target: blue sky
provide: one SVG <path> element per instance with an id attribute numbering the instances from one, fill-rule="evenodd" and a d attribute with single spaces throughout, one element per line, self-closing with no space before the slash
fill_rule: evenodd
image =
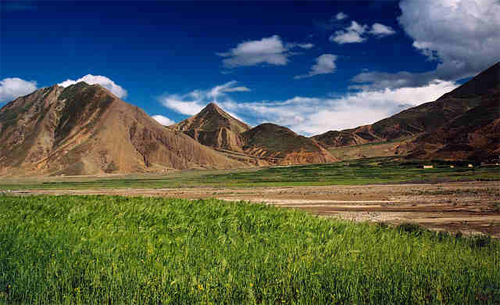
<path id="1" fill-rule="evenodd" d="M 100 83 L 128 102 L 138 106 L 164 123 L 177 122 L 195 113 L 208 102 L 215 101 L 229 112 L 253 125 L 268 121 L 287 126 L 300 133 L 308 135 L 370 123 L 407 108 L 436 98 L 500 59 L 500 40 L 498 32 L 500 25 L 500 5 L 495 0 L 403 0 L 399 1 L 224 1 L 220 2 L 152 1 L 98 1 L 3 1 L 1 5 L 0 38 L 0 103 L 7 102 L 34 89 L 57 84 L 68 85 L 80 79 Z"/>

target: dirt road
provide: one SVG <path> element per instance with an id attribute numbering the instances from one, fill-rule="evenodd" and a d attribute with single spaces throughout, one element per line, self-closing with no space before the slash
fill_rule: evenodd
<path id="1" fill-rule="evenodd" d="M 210 187 L 146 189 L 125 189 L 59 190 L 37 190 L 15 191 L 10 193 L 21 195 L 38 194 L 97 194 L 143 196 L 157 196 L 194 199 L 203 198 L 217 198 L 232 201 L 243 200 L 253 202 L 262 202 L 282 207 L 303 209 L 318 215 L 361 221 L 382 222 L 397 224 L 408 222 L 418 223 L 428 228 L 468 234 L 484 233 L 500 238 L 500 183 L 493 181 L 485 182 L 464 182 L 429 184 L 402 184 L 380 185 L 342 186 L 278 187 L 248 188 L 214 188 Z"/>

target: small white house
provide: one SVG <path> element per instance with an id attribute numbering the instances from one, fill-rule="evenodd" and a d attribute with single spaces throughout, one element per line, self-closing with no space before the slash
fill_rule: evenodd
<path id="1" fill-rule="evenodd" d="M 473 164 L 468 164 L 468 168 L 473 168 L 474 167 Z"/>
<path id="2" fill-rule="evenodd" d="M 424 165 L 423 168 L 426 169 L 433 169 L 433 165 Z"/>

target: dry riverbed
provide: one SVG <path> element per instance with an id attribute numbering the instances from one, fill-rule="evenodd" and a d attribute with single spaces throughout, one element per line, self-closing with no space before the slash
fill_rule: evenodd
<path id="1" fill-rule="evenodd" d="M 496 181 L 478 181 L 431 184 L 400 184 L 380 185 L 332 186 L 233 188 L 196 187 L 190 188 L 134 189 L 125 188 L 80 190 L 33 190 L 11 191 L 10 194 L 25 195 L 48 194 L 54 195 L 69 194 L 77 195 L 96 194 L 138 196 L 159 196 L 194 199 L 203 198 L 217 198 L 232 201 L 262 202 L 282 207 L 303 209 L 318 215 L 360 221 L 381 222 L 395 224 L 413 222 L 434 230 L 445 230 L 455 233 L 459 231 L 465 234 L 489 234 L 500 239 L 500 184 Z"/>

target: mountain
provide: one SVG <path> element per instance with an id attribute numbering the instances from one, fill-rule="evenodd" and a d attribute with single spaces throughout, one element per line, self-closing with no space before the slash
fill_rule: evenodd
<path id="1" fill-rule="evenodd" d="M 374 134 L 372 129 L 372 125 L 365 125 L 352 129 L 348 129 L 340 131 L 332 130 L 334 131 L 328 131 L 322 134 L 311 137 L 326 148 L 348 146 L 355 145 L 359 145 L 371 142 L 376 142 L 386 140 Z"/>
<path id="2" fill-rule="evenodd" d="M 215 148 L 238 152 L 242 152 L 241 148 L 243 144 L 239 136 L 238 135 L 250 129 L 250 126 L 238 120 L 227 113 L 214 103 L 210 103 L 198 114 L 180 122 L 171 127 L 185 133 L 200 143 Z"/>
<path id="3" fill-rule="evenodd" d="M 437 100 L 450 99 L 450 98 L 461 99 L 474 98 L 480 96 L 490 93 L 494 93 L 494 91 L 500 89 L 500 62 L 493 65 L 484 71 L 483 71 L 464 84 L 450 92 L 445 94 Z"/>
<path id="4" fill-rule="evenodd" d="M 312 137 L 325 148 L 330 148 L 401 139 L 416 138 L 412 143 L 413 149 L 410 156 L 426 158 L 447 158 L 452 159 L 490 156 L 495 150 L 495 140 L 498 144 L 497 126 L 495 122 L 500 118 L 498 107 L 500 100 L 498 96 L 500 89 L 500 61 L 459 87 L 441 97 L 435 101 L 423 104 L 406 110 L 376 123 L 342 131 L 331 131 Z M 485 150 L 489 153 L 479 152 Z"/>
<path id="5" fill-rule="evenodd" d="M 416 148 L 411 152 L 410 157 L 423 159 L 466 160 L 490 162 L 498 162 L 500 155 L 500 89 L 498 88 L 489 93 L 475 98 L 480 105 L 473 108 L 460 116 L 431 132 L 425 133 L 413 141 Z"/>
<path id="6" fill-rule="evenodd" d="M 253 156 L 257 156 L 266 160 L 272 164 L 286 165 L 297 164 L 304 164 L 327 163 L 337 161 L 330 154 L 313 140 L 309 138 L 299 135 L 285 127 L 269 123 L 265 123 L 257 126 L 241 134 L 241 136 L 245 144 L 243 147 L 244 152 Z"/>
<path id="7" fill-rule="evenodd" d="M 81 82 L 65 88 L 56 85 L 38 90 L 29 95 L 17 99 L 5 105 L 0 111 L 0 173 L 14 175 L 40 174 L 45 175 L 74 175 L 112 173 L 157 172 L 173 169 L 200 168 L 233 168 L 245 165 L 202 145 L 180 132 L 162 126 L 137 107 L 127 104 L 99 85 L 91 85 Z"/>
<path id="8" fill-rule="evenodd" d="M 354 145 L 393 140 L 395 139 L 414 136 L 431 131 L 454 119 L 475 107 L 479 105 L 475 99 L 460 99 L 448 98 L 433 102 L 429 102 L 403 111 L 388 118 L 379 121 L 371 125 L 366 125 L 351 129 L 339 131 L 331 131 L 312 137 L 326 148 Z"/>
<path id="9" fill-rule="evenodd" d="M 254 165 L 266 165 L 275 164 L 279 165 L 300 164 L 332 162 L 336 160 L 323 148 L 313 140 L 296 134 L 288 128 L 268 123 L 259 125 L 253 128 L 230 115 L 214 103 L 210 103 L 196 115 L 178 123 L 171 127 L 183 132 L 202 144 L 214 148 L 239 161 Z"/>

